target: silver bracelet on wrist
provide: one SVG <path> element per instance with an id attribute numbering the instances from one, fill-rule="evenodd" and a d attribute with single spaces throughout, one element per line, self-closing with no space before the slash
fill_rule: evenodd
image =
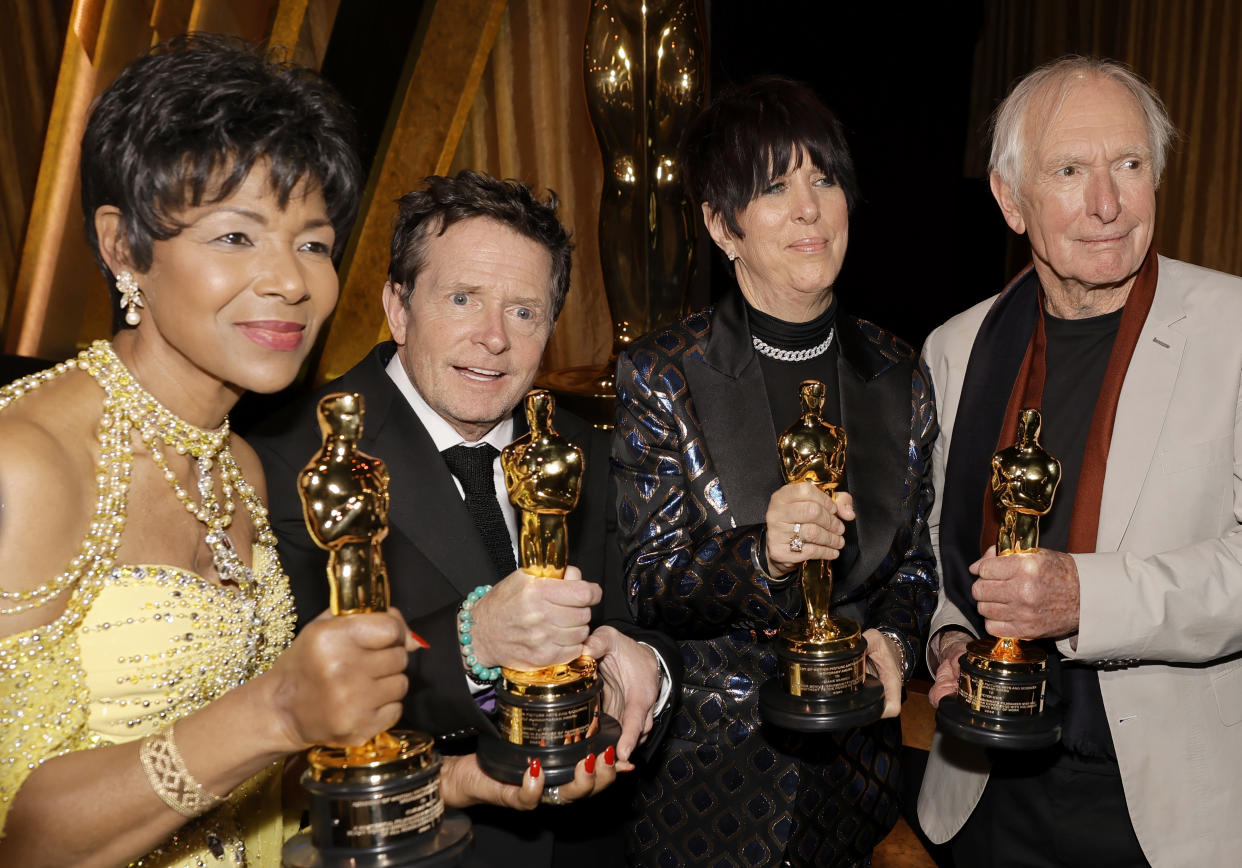
<path id="1" fill-rule="evenodd" d="M 909 680 L 911 673 L 912 666 L 906 655 L 904 643 L 897 631 L 890 628 L 876 628 L 878 632 L 887 637 L 897 650 L 900 671 L 903 683 Z"/>

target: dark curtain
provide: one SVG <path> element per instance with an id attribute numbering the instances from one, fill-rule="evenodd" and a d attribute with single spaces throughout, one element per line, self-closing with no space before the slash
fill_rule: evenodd
<path id="1" fill-rule="evenodd" d="M 971 100 L 973 129 L 980 131 L 966 153 L 966 174 L 981 176 L 986 172 L 985 128 L 988 117 L 1015 78 L 1039 64 L 1067 53 L 1101 55 L 1125 62 L 1156 87 L 1182 137 L 1169 160 L 1158 196 L 1156 243 L 1161 253 L 1211 268 L 1242 275 L 1242 139 L 1242 4 L 1232 0 L 1008 0 L 987 4 L 986 22 L 976 51 L 974 84 Z M 1025 242 L 1017 242 L 1010 253 L 1010 274 L 1029 258 Z"/>

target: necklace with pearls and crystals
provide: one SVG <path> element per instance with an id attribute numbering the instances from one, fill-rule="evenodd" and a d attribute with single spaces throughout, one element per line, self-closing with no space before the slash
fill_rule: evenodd
<path id="1" fill-rule="evenodd" d="M 244 482 L 229 448 L 229 429 L 227 417 L 218 429 L 202 429 L 182 420 L 142 387 L 115 354 L 110 344 L 100 342 L 91 348 L 96 355 L 95 377 L 147 448 L 154 463 L 185 510 L 207 528 L 205 539 L 212 554 L 213 565 L 222 581 L 246 588 L 254 579 L 253 573 L 240 559 L 226 530 L 231 523 L 235 507 L 235 492 Z M 199 499 L 197 503 L 183 487 L 163 454 L 161 442 L 179 454 L 188 456 L 195 461 Z M 212 471 L 217 464 L 220 468 L 220 497 L 216 497 Z"/>
<path id="2" fill-rule="evenodd" d="M 114 567 L 116 552 L 124 532 L 133 457 L 132 439 L 135 426 L 125 405 L 132 403 L 132 388 L 124 384 L 133 380 L 106 341 L 97 341 L 74 358 L 0 387 L 0 411 L 32 392 L 73 371 L 83 371 L 105 388 L 98 427 L 97 496 L 87 535 L 63 572 L 30 590 L 10 591 L 0 588 L 0 615 L 15 614 L 45 606 L 70 588 L 82 586 L 85 596 L 77 602 L 79 617 Z M 181 440 L 187 451 L 214 453 L 232 488 L 246 508 L 254 527 L 256 542 L 269 550 L 263 575 L 242 588 L 246 592 L 284 580 L 275 553 L 276 540 L 268 520 L 268 512 L 252 486 L 243 478 L 228 449 L 225 430 L 209 431 L 193 428 L 166 410 L 172 427 L 185 430 L 173 440 Z M 234 555 L 230 558 L 225 550 L 220 552 L 224 568 L 216 567 L 222 579 L 229 575 L 240 585 L 253 575 Z M 65 628 L 58 619 L 56 626 L 26 635 L 19 643 L 37 644 L 57 638 Z M 225 536 L 208 538 L 215 560 L 217 547 L 232 547 Z M 186 442 L 200 439 L 196 434 L 206 435 L 205 449 Z M 134 383 L 140 394 L 148 394 Z M 197 519 L 198 506 L 192 509 Z"/>
<path id="3" fill-rule="evenodd" d="M 103 574 L 112 567 L 116 549 L 124 528 L 124 511 L 132 461 L 128 430 L 121 431 L 122 418 L 110 399 L 105 397 L 99 424 L 99 488 L 88 535 L 81 548 L 61 574 L 28 591 L 0 591 L 0 615 L 9 615 L 35 609 L 47 604 L 86 576 Z M 16 381 L 0 389 L 0 410 L 44 385 L 76 369 L 89 370 L 86 358 L 91 349 L 80 356 Z M 37 642 L 38 632 L 30 635 Z"/>
<path id="4" fill-rule="evenodd" d="M 775 347 L 767 343 L 758 337 L 752 335 L 752 343 L 755 349 L 763 355 L 776 360 L 790 362 L 800 362 L 816 358 L 826 352 L 831 345 L 835 334 L 835 327 L 831 327 L 824 341 L 815 346 L 797 350 L 788 350 Z"/>

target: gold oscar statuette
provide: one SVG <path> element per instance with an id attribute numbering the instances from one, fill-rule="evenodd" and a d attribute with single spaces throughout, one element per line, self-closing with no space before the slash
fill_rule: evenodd
<path id="1" fill-rule="evenodd" d="M 619 737 L 619 725 L 601 710 L 602 683 L 594 658 L 584 655 L 566 662 L 530 671 L 503 668 L 496 692 L 498 738 L 481 735 L 478 752 L 480 765 L 489 775 L 506 782 L 519 783 L 532 758 L 539 758 L 544 771 L 546 786 L 572 781 L 575 764 L 589 753 L 599 753 Z M 534 390 L 525 397 L 525 411 L 529 431 L 502 450 L 500 458 L 509 497 L 518 514 L 520 569 L 542 579 L 563 580 L 568 561 L 567 517 L 578 503 L 584 468 L 583 450 L 562 438 L 553 427 L 554 398 L 548 391 Z"/>
<path id="2" fill-rule="evenodd" d="M 833 578 L 830 563 L 819 559 L 802 562 L 798 572 L 804 605 L 803 615 L 783 626 L 777 636 L 778 679 L 770 680 L 760 690 L 760 708 L 765 719 L 778 726 L 801 731 L 827 731 L 863 725 L 879 718 L 883 708 L 883 690 L 877 679 L 865 677 L 866 641 L 856 620 L 829 615 Z M 787 483 L 810 482 L 832 496 L 844 476 L 847 439 L 844 429 L 822 420 L 826 391 L 824 383 L 808 379 L 800 385 L 801 413 L 799 419 L 778 438 L 778 449 L 784 478 Z"/>
<path id="3" fill-rule="evenodd" d="M 457 811 L 446 812 L 438 790 L 441 761 L 430 735 L 413 731 L 394 730 L 377 734 L 363 745 L 348 747 L 319 746 L 311 749 L 302 783 L 310 796 L 311 827 L 288 841 L 282 857 L 285 866 L 358 866 L 453 865 L 472 840 L 469 818 Z M 340 617 L 387 610 L 389 602 L 389 586 L 381 545 L 388 532 L 389 476 L 383 461 L 358 450 L 364 412 L 363 396 L 342 392 L 323 397 L 317 408 L 324 445 L 297 476 L 305 523 L 315 544 L 329 552 L 327 571 L 332 613 Z"/>
<path id="4" fill-rule="evenodd" d="M 1047 653 L 1011 637 L 983 638 L 970 643 L 961 661 L 958 695 L 942 700 L 936 717 L 940 726 L 960 739 L 987 746 L 1014 749 L 1035 749 L 1055 743 L 1060 737 L 1060 722 L 1044 708 Z M 1049 513 L 1061 475 L 1061 464 L 1039 444 L 1041 417 L 1036 409 L 1021 410 L 1017 431 L 1018 442 L 997 452 L 992 459 L 990 486 L 996 505 L 1002 512 L 997 539 L 998 556 L 1020 556 L 1038 551 L 1040 516 Z"/>

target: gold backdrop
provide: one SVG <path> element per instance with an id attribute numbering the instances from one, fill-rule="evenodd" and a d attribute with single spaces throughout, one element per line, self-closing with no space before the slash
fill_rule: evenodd
<path id="1" fill-rule="evenodd" d="M 537 190 L 550 187 L 561 197 L 561 219 L 572 228 L 575 247 L 570 294 L 543 364 L 551 369 L 603 361 L 611 350 L 612 329 L 600 265 L 597 227 L 603 178 L 600 158 L 585 99 L 582 68 L 583 43 L 589 6 L 584 0 L 510 0 L 451 169 L 474 168 L 501 177 L 519 178 Z"/>
<path id="2" fill-rule="evenodd" d="M 394 198 L 426 174 L 468 165 L 558 191 L 577 243 L 572 291 L 546 359 L 549 368 L 583 364 L 604 358 L 612 338 L 599 266 L 596 227 L 602 170 L 582 91 L 582 54 L 588 3 L 579 0 L 429 0 L 423 50 L 393 101 L 393 130 L 376 157 L 369 196 L 342 268 L 343 297 L 318 373 L 338 373 L 360 357 L 382 331 L 377 292 L 383 283 L 387 227 Z M 6 27 L 0 29 L 0 263 L 0 289 L 6 350 L 54 358 L 69 355 L 85 340 L 108 334 L 109 319 L 103 285 L 82 241 L 76 198 L 76 146 L 89 100 L 126 60 L 157 39 L 197 25 L 289 46 L 300 60 L 318 63 L 340 0 L 6 0 Z M 1129 62 L 1161 91 L 1183 136 L 1160 194 L 1157 237 L 1162 253 L 1242 275 L 1242 23 L 1242 5 L 1234 0 L 1010 0 L 988 5 L 974 63 L 973 120 L 978 128 L 1015 76 L 1067 50 L 1101 53 Z M 968 175 L 980 172 L 978 152 L 965 155 Z"/>

